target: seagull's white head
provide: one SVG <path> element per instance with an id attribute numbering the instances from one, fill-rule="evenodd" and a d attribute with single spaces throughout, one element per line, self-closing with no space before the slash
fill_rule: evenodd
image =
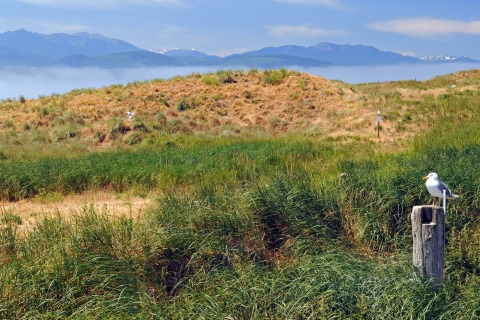
<path id="1" fill-rule="evenodd" d="M 430 172 L 427 176 L 423 177 L 423 180 L 428 180 L 426 179 L 432 178 L 436 180 L 438 180 L 438 174 L 433 172 L 431 174 Z"/>

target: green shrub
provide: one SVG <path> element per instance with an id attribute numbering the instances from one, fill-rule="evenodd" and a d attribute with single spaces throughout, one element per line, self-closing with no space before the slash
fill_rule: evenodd
<path id="1" fill-rule="evenodd" d="M 220 82 L 224 84 L 229 83 L 234 83 L 238 82 L 234 79 L 235 77 L 235 72 L 231 70 L 220 70 L 216 72 L 216 74 Z"/>
<path id="2" fill-rule="evenodd" d="M 142 134 L 138 132 L 134 132 L 126 136 L 123 140 L 126 143 L 130 145 L 134 145 L 139 144 L 142 140 Z"/>
<path id="3" fill-rule="evenodd" d="M 302 89 L 303 90 L 306 86 L 307 83 L 306 80 L 303 79 L 299 79 L 298 82 L 300 89 Z"/>
<path id="4" fill-rule="evenodd" d="M 97 142 L 101 143 L 105 140 L 106 136 L 106 134 L 105 133 L 98 130 L 94 130 L 93 135 L 96 141 L 99 141 Z"/>
<path id="5" fill-rule="evenodd" d="M 143 133 L 147 133 L 150 132 L 146 124 L 142 118 L 136 115 L 132 124 L 132 128 L 130 128 L 134 131 L 139 131 Z"/>
<path id="6" fill-rule="evenodd" d="M 41 107 L 39 110 L 40 117 L 44 117 L 48 115 L 49 111 L 46 107 Z"/>
<path id="7" fill-rule="evenodd" d="M 179 111 L 185 111 L 189 109 L 190 109 L 190 104 L 188 98 L 185 97 L 176 102 L 176 109 Z"/>
<path id="8" fill-rule="evenodd" d="M 64 123 L 66 123 L 82 125 L 84 124 L 84 119 L 81 115 L 74 111 L 68 111 L 63 115 L 63 119 Z"/>
<path id="9" fill-rule="evenodd" d="M 21 216 L 10 211 L 7 211 L 0 215 L 0 223 L 5 225 L 12 224 L 17 225 L 21 225 L 23 222 Z"/>
<path id="10" fill-rule="evenodd" d="M 22 126 L 23 131 L 29 131 L 31 129 L 31 125 L 28 123 L 23 123 Z"/>
<path id="11" fill-rule="evenodd" d="M 108 119 L 107 123 L 108 127 L 108 133 L 111 138 L 114 139 L 120 134 L 122 135 L 126 133 L 129 129 L 130 130 L 125 123 L 123 118 L 119 117 L 116 117 Z"/>
<path id="12" fill-rule="evenodd" d="M 176 109 L 179 111 L 185 111 L 191 109 L 193 109 L 198 105 L 199 101 L 197 98 L 192 96 L 193 97 L 184 97 L 177 101 L 176 105 Z"/>
<path id="13" fill-rule="evenodd" d="M 251 68 L 250 70 L 249 68 L 248 75 L 250 76 L 254 76 L 258 74 L 259 72 L 260 71 L 256 68 Z"/>
<path id="14" fill-rule="evenodd" d="M 400 120 L 398 121 L 397 122 L 395 126 L 395 130 L 398 132 L 402 132 L 406 130 L 406 127 L 404 122 Z"/>
<path id="15" fill-rule="evenodd" d="M 164 130 L 167 124 L 167 119 L 166 115 L 162 112 L 159 112 L 156 116 L 155 118 L 156 122 L 153 127 L 157 130 Z"/>
<path id="16" fill-rule="evenodd" d="M 2 124 L 2 128 L 5 129 L 10 129 L 15 127 L 14 122 L 11 120 L 5 120 Z"/>
<path id="17" fill-rule="evenodd" d="M 283 68 L 279 70 L 265 70 L 263 73 L 263 81 L 266 85 L 267 84 L 277 85 L 283 82 L 283 80 L 286 76 L 287 71 Z"/>
<path id="18" fill-rule="evenodd" d="M 167 107 L 169 107 L 170 106 L 167 100 L 163 97 L 162 96 L 161 100 L 163 104 Z"/>
<path id="19" fill-rule="evenodd" d="M 56 126 L 56 127 L 52 129 L 51 134 L 52 141 L 57 142 L 58 142 L 76 137 L 78 135 L 79 129 L 77 125 L 71 124 L 67 124 L 65 125 Z"/>
<path id="20" fill-rule="evenodd" d="M 216 77 L 212 75 L 208 75 L 208 74 L 202 77 L 202 81 L 205 85 L 210 86 L 216 86 L 220 84 L 220 80 Z"/>
<path id="21" fill-rule="evenodd" d="M 53 191 L 47 192 L 45 188 L 40 188 L 38 191 L 38 193 L 35 198 L 39 201 L 42 202 L 56 202 L 60 201 L 64 198 L 62 194 L 61 193 L 57 191 Z"/>

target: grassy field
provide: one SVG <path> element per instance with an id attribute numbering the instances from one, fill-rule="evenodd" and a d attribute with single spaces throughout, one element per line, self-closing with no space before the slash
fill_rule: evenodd
<path id="1" fill-rule="evenodd" d="M 2 209 L 0 217 L 0 317 L 7 319 L 425 319 L 475 319 L 480 317 L 480 135 L 479 127 L 480 74 L 475 70 L 436 78 L 423 82 L 410 81 L 353 85 L 335 82 L 329 84 L 344 103 L 318 114 L 317 124 L 332 118 L 341 122 L 344 133 L 335 125 L 330 133 L 323 127 L 299 127 L 296 122 L 290 130 L 272 130 L 272 125 L 246 127 L 236 132 L 223 133 L 231 124 L 220 123 L 221 130 L 176 133 L 153 129 L 153 124 L 145 119 L 139 143 L 129 144 L 125 139 L 132 131 L 111 135 L 109 144 L 89 145 L 90 135 L 80 135 L 53 140 L 55 125 L 43 125 L 45 139 L 34 140 L 39 131 L 21 129 L 21 123 L 2 124 L 3 155 L 0 161 L 0 198 L 9 201 L 27 201 L 34 198 L 49 199 L 96 190 L 154 197 L 154 204 L 143 214 L 114 215 L 88 202 L 68 220 L 59 213 L 39 215 L 36 223 L 26 232 L 20 232 L 22 217 L 14 211 Z M 434 170 L 460 198 L 450 202 L 446 219 L 446 258 L 444 286 L 436 289 L 418 276 L 412 265 L 412 243 L 410 214 L 413 206 L 431 201 L 421 177 Z M 232 85 L 221 78 L 228 76 L 247 82 L 247 73 L 226 73 L 186 77 L 215 88 Z M 271 71 L 262 78 L 264 89 L 282 85 L 298 73 Z M 373 122 L 358 124 L 362 114 L 381 108 L 385 125 L 378 140 Z M 15 110 L 25 102 L 5 100 L 0 108 Z M 77 132 L 94 132 L 81 128 L 98 126 L 77 119 Z M 68 102 L 69 94 L 55 99 Z M 307 86 L 295 78 L 297 87 Z M 172 79 L 166 83 L 178 83 L 184 80 Z M 347 102 L 348 94 L 356 102 Z"/>

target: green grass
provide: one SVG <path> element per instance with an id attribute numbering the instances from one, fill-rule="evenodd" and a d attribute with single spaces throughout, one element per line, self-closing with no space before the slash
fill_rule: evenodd
<path id="1" fill-rule="evenodd" d="M 43 187 L 47 192 L 58 191 L 65 194 L 93 189 L 108 188 L 117 191 L 122 191 L 131 188 L 143 188 L 150 189 L 174 186 L 185 186 L 200 181 L 214 181 L 237 182 L 251 181 L 280 172 L 292 171 L 322 158 L 331 156 L 334 152 L 333 147 L 326 145 L 315 148 L 311 144 L 293 140 L 280 141 L 272 139 L 267 140 L 227 142 L 211 140 L 211 145 L 178 147 L 174 141 L 168 142 L 161 147 L 151 150 L 126 151 L 95 153 L 69 158 L 47 158 L 30 161 L 1 161 L 0 166 L 1 170 L 0 177 L 1 195 L 10 200 L 18 200 L 36 195 Z"/>
<path id="2" fill-rule="evenodd" d="M 417 277 L 411 266 L 411 241 L 408 215 L 418 190 L 409 190 L 396 176 L 387 181 L 374 177 L 381 167 L 364 162 L 356 164 L 346 181 L 339 181 L 337 185 L 317 185 L 302 174 L 293 180 L 286 175 L 272 179 L 269 183 L 237 185 L 200 181 L 190 190 L 170 188 L 146 216 L 135 219 L 128 217 L 114 218 L 87 205 L 76 217 L 74 223 L 67 223 L 58 216 L 46 217 L 26 236 L 18 236 L 16 223 L 11 219 L 5 219 L 1 229 L 0 248 L 3 253 L 0 309 L 4 318 L 100 318 L 110 317 L 127 318 L 162 317 L 170 319 L 199 317 L 210 318 L 389 318 L 445 318 L 468 319 L 478 316 L 479 256 L 479 220 L 463 211 L 469 204 L 461 203 L 462 213 L 451 207 L 447 224 L 446 286 L 438 292 Z M 360 230 L 357 238 L 350 238 L 349 223 L 355 223 Z M 386 191 L 378 186 L 400 183 L 401 191 Z M 355 253 L 367 249 L 376 255 Z M 360 178 L 357 173 L 368 173 L 370 177 Z M 399 199 L 390 199 L 395 193 Z"/>
<path id="3" fill-rule="evenodd" d="M 429 125 L 423 134 L 416 135 L 402 152 L 386 152 L 374 143 L 362 140 L 346 143 L 295 132 L 281 137 L 235 136 L 221 137 L 185 135 L 162 135 L 160 139 L 145 139 L 131 148 L 92 153 L 76 152 L 68 156 L 58 153 L 20 160 L 4 152 L 0 162 L 0 193 L 2 198 L 15 201 L 35 197 L 43 201 L 53 201 L 67 194 L 94 189 L 108 189 L 121 192 L 133 189 L 158 191 L 155 205 L 142 216 L 115 217 L 88 204 L 76 213 L 74 221 L 64 221 L 59 214 L 41 217 L 30 232 L 24 233 L 21 217 L 10 211 L 0 210 L 0 317 L 10 319 L 408 319 L 475 319 L 480 317 L 480 140 L 476 93 L 455 92 L 437 97 L 427 96 L 404 116 L 405 121 L 426 121 Z M 412 246 L 410 214 L 413 206 L 430 202 L 422 177 L 432 171 L 436 172 L 460 198 L 448 202 L 444 287 L 434 288 L 414 271 L 411 259 Z M 403 103 L 392 84 L 373 84 L 369 99 L 381 99 L 390 103 Z M 410 82 L 402 84 L 423 90 L 452 82 L 449 77 L 422 83 Z M 433 110 L 438 117 L 424 117 Z M 281 70 L 271 76 L 281 78 Z M 388 113 L 393 119 L 401 114 Z M 160 115 L 158 125 L 165 121 Z"/>

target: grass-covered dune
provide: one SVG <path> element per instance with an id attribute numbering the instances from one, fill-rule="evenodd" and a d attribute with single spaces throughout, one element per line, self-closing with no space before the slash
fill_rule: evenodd
<path id="1" fill-rule="evenodd" d="M 0 196 L 7 201 L 26 201 L 39 195 L 79 193 L 97 189 L 155 195 L 155 205 L 142 215 L 113 216 L 86 203 L 83 209 L 67 220 L 60 214 L 39 216 L 35 226 L 22 230 L 22 218 L 13 211 L 2 210 L 0 225 L 0 317 L 8 319 L 253 319 L 475 319 L 480 317 L 480 155 L 479 109 L 480 78 L 475 71 L 436 78 L 426 82 L 405 82 L 350 86 L 363 100 L 386 101 L 395 106 L 385 115 L 408 126 L 396 128 L 405 134 L 400 142 L 377 140 L 375 131 L 358 138 L 340 138 L 306 128 L 277 135 L 268 128 L 227 135 L 151 132 L 142 137 L 148 142 L 89 151 L 72 148 L 70 154 L 55 153 L 59 143 L 66 144 L 80 141 L 43 141 L 49 153 L 15 157 L 9 144 L 0 165 Z M 434 170 L 460 198 L 449 202 L 446 224 L 446 262 L 444 286 L 436 289 L 419 276 L 412 265 L 411 208 L 431 201 L 421 177 Z M 469 89 L 434 95 L 436 91 L 454 82 Z M 415 100 L 400 93 L 408 86 L 414 86 L 419 93 Z M 408 128 L 422 119 L 419 130 Z M 399 121 L 394 116 L 408 109 Z"/>

